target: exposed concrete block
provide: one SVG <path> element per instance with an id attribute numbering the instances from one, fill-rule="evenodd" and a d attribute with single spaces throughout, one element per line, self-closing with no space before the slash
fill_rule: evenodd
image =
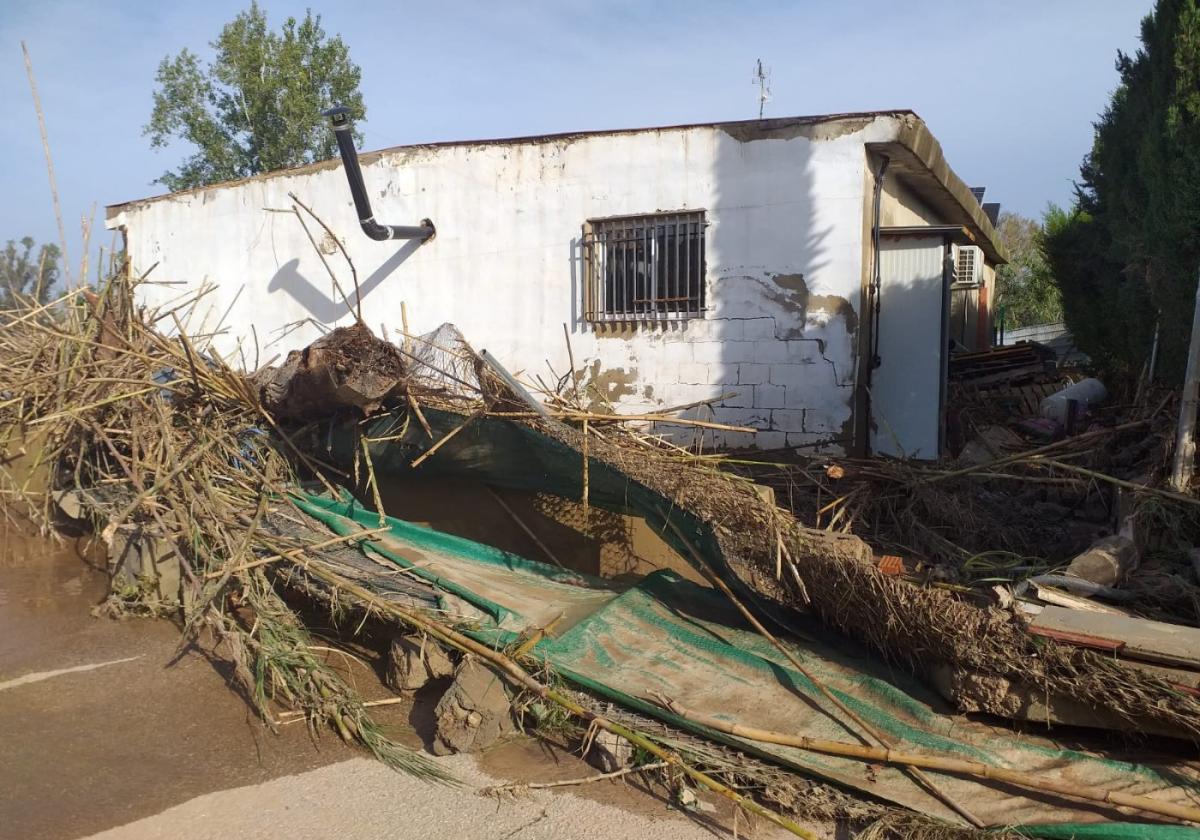
<path id="1" fill-rule="evenodd" d="M 723 348 L 712 361 L 716 362 L 735 363 L 751 362 L 756 361 L 758 342 L 748 341 L 732 341 L 730 342 L 722 342 L 719 346 Z"/>
<path id="2" fill-rule="evenodd" d="M 685 333 L 687 340 L 693 343 L 700 342 L 718 342 L 742 340 L 743 332 L 741 320 L 725 318 L 697 318 L 688 320 Z"/>
<path id="3" fill-rule="evenodd" d="M 696 427 L 657 421 L 654 425 L 654 433 L 665 436 L 669 439 L 677 443 L 682 443 L 689 444 L 695 439 L 701 430 Z"/>
<path id="4" fill-rule="evenodd" d="M 816 364 L 821 358 L 819 344 L 816 340 L 793 340 L 787 342 L 787 361 L 797 364 Z"/>
<path id="5" fill-rule="evenodd" d="M 684 340 L 673 338 L 664 342 L 661 348 L 660 361 L 667 364 L 678 365 L 693 362 L 692 342 Z"/>
<path id="6" fill-rule="evenodd" d="M 772 338 L 762 340 L 756 343 L 754 361 L 769 364 L 786 362 L 788 353 L 786 342 Z"/>
<path id="7" fill-rule="evenodd" d="M 739 381 L 739 370 L 742 365 L 735 363 L 718 362 L 709 364 L 708 381 L 711 385 L 726 386 L 738 385 Z M 731 389 L 727 387 L 720 387 L 717 392 L 723 392 Z"/>
<path id="8" fill-rule="evenodd" d="M 170 542 L 153 537 L 137 526 L 127 525 L 115 528 L 109 527 L 103 530 L 102 537 L 108 548 L 108 567 L 111 588 L 133 587 L 152 592 L 162 601 L 179 603 L 181 595 L 181 578 L 180 559 L 174 547 Z"/>
<path id="9" fill-rule="evenodd" d="M 678 380 L 681 384 L 701 385 L 708 384 L 709 370 L 709 366 L 705 364 L 696 362 L 692 362 L 679 365 Z"/>
<path id="10" fill-rule="evenodd" d="M 840 432 L 843 422 L 826 411 L 812 408 L 805 408 L 803 432 L 821 437 L 826 437 Z"/>
<path id="11" fill-rule="evenodd" d="M 754 407 L 764 409 L 784 408 L 786 404 L 786 389 L 783 385 L 759 384 L 754 386 Z"/>
<path id="12" fill-rule="evenodd" d="M 770 412 L 771 429 L 787 432 L 804 432 L 804 409 L 775 409 Z"/>
<path id="13" fill-rule="evenodd" d="M 738 365 L 737 383 L 741 385 L 760 385 L 768 381 L 769 373 L 770 369 L 768 365 L 750 363 Z"/>
<path id="14" fill-rule="evenodd" d="M 760 431 L 755 436 L 755 446 L 762 450 L 780 449 L 787 445 L 787 436 L 785 432 L 777 431 Z"/>
<path id="15" fill-rule="evenodd" d="M 721 406 L 725 407 L 744 408 L 751 408 L 755 407 L 754 393 L 755 391 L 754 386 L 746 385 L 736 386 L 732 391 L 733 395 L 727 398 L 721 402 Z"/>
<path id="16" fill-rule="evenodd" d="M 768 318 L 760 318 L 748 319 L 741 321 L 743 328 L 743 336 L 745 340 L 768 340 L 776 338 L 776 323 L 774 318 L 766 317 Z"/>
<path id="17" fill-rule="evenodd" d="M 711 363 L 719 363 L 726 360 L 724 356 L 724 351 L 727 345 L 725 341 L 697 341 L 692 344 L 693 361 L 704 364 Z"/>
<path id="18" fill-rule="evenodd" d="M 504 684 L 496 674 L 476 662 L 467 662 L 459 670 L 452 684 L 435 708 L 436 729 L 432 751 L 438 755 L 481 751 L 515 729 L 512 705 Z"/>
<path id="19" fill-rule="evenodd" d="M 787 445 L 790 447 L 804 447 L 809 454 L 819 454 L 825 449 L 820 444 L 822 440 L 821 436 L 800 432 L 789 432 L 787 435 Z"/>
<path id="20" fill-rule="evenodd" d="M 726 319 L 715 319 L 709 322 L 711 329 L 709 335 L 713 340 L 722 341 L 739 341 L 744 339 L 744 322 L 739 319 L 724 318 Z"/>
<path id="21" fill-rule="evenodd" d="M 433 641 L 416 636 L 400 636 L 392 640 L 385 678 L 387 684 L 395 691 L 417 691 L 432 679 L 451 676 L 454 672 L 454 665 L 446 651 Z"/>
<path id="22" fill-rule="evenodd" d="M 799 364 L 774 364 L 770 366 L 769 380 L 770 384 L 785 386 L 789 388 L 797 388 L 807 385 L 811 382 L 812 373 L 809 367 Z"/>
<path id="23" fill-rule="evenodd" d="M 707 384 L 672 383 L 655 390 L 656 394 L 661 392 L 665 404 L 669 406 L 679 406 L 710 399 L 719 396 L 723 391 L 721 387 Z"/>
<path id="24" fill-rule="evenodd" d="M 715 431 L 714 436 L 715 444 L 720 447 L 735 449 L 740 449 L 751 448 L 756 446 L 757 435 L 753 433 L 742 432 Z"/>
<path id="25" fill-rule="evenodd" d="M 713 409 L 713 419 L 717 422 L 731 425 L 751 427 L 758 429 L 765 429 L 770 428 L 770 416 L 771 412 L 754 408 L 749 408 L 726 406 L 718 406 Z"/>
<path id="26" fill-rule="evenodd" d="M 693 318 L 680 323 L 681 328 L 678 334 L 681 338 L 691 344 L 698 342 L 716 340 L 714 331 L 717 321 L 707 318 Z"/>

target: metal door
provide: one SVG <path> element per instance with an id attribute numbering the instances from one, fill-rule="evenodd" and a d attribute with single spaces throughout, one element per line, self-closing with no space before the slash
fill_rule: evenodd
<path id="1" fill-rule="evenodd" d="M 942 446 L 948 335 L 950 272 L 947 264 L 949 245 L 943 236 L 913 235 L 881 238 L 880 247 L 880 296 L 877 332 L 879 366 L 872 373 L 870 391 L 870 441 L 872 453 L 931 460 L 939 456 Z"/>

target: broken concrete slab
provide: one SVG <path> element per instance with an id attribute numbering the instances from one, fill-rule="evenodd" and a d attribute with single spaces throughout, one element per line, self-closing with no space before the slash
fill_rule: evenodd
<path id="1" fill-rule="evenodd" d="M 475 662 L 467 661 L 460 668 L 453 682 L 435 708 L 436 731 L 432 748 L 436 756 L 464 752 L 479 752 L 516 729 L 512 704 L 505 685 L 494 672 Z"/>
<path id="2" fill-rule="evenodd" d="M 606 731 L 599 731 L 592 741 L 589 757 L 594 765 L 605 772 L 614 772 L 632 766 L 635 752 L 633 744 L 625 738 L 612 732 Z"/>
<path id="3" fill-rule="evenodd" d="M 1047 725 L 1058 724 L 1120 731 L 1126 724 L 1120 715 L 1113 710 L 1092 705 L 1073 697 L 1044 692 L 1040 687 L 1019 683 L 1001 676 L 983 674 L 942 664 L 931 669 L 928 675 L 937 692 L 956 705 L 961 712 L 990 714 L 1014 720 L 1021 720 Z M 1188 738 L 1187 733 L 1164 724 L 1149 722 L 1139 731 L 1176 738 Z"/>
<path id="4" fill-rule="evenodd" d="M 397 691 L 416 691 L 433 679 L 452 676 L 454 672 L 454 664 L 449 655 L 440 645 L 420 636 L 405 635 L 395 638 L 391 643 L 385 679 L 390 688 Z"/>
<path id="5" fill-rule="evenodd" d="M 163 604 L 179 604 L 181 595 L 181 576 L 179 556 L 173 544 L 166 540 L 154 537 L 138 526 L 125 525 L 114 528 L 110 526 L 102 531 L 101 536 L 108 548 L 108 570 L 110 577 L 110 589 L 114 592 L 130 588 L 139 589 L 157 597 Z"/>

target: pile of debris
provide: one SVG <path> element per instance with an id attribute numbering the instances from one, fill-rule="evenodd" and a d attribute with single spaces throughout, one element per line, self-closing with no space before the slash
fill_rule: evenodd
<path id="1" fill-rule="evenodd" d="M 1031 620 L 1018 592 L 993 586 L 1029 580 L 1039 599 L 1062 584 L 1045 578 L 1059 556 L 1037 558 L 1007 523 L 989 528 L 980 490 L 1000 480 L 1077 491 L 1094 484 L 1133 485 L 1132 521 L 1146 525 L 1192 522 L 1197 499 L 1116 478 L 1085 463 L 1088 454 L 1155 427 L 1161 412 L 964 467 L 847 460 L 764 467 L 757 475 L 785 489 L 791 512 L 776 505 L 746 476 L 587 409 L 569 384 L 538 401 L 498 364 L 447 328 L 395 348 L 361 325 L 338 330 L 277 368 L 246 377 L 185 335 L 173 313 L 138 312 L 129 280 L 117 276 L 91 301 L 75 296 L 8 314 L 0 339 L 0 439 L 4 504 L 23 503 L 49 530 L 67 507 L 112 544 L 147 546 L 133 576 L 158 576 L 164 564 L 179 571 L 178 598 L 155 603 L 182 612 L 189 638 L 209 634 L 269 726 L 289 707 L 362 743 L 396 767 L 447 782 L 437 763 L 384 737 L 355 693 L 319 656 L 292 599 L 323 605 L 349 632 L 369 626 L 395 636 L 395 683 L 407 691 L 434 675 L 455 679 L 437 710 L 444 749 L 474 748 L 519 724 L 574 733 L 587 748 L 601 739 L 610 766 L 628 765 L 636 753 L 678 791 L 705 788 L 800 836 L 812 836 L 798 821 L 833 816 L 900 836 L 943 837 L 1016 821 L 1046 822 L 1046 795 L 1064 819 L 1147 815 L 1200 822 L 1186 762 L 1165 757 L 1162 773 L 1118 762 L 987 740 L 982 729 L 946 720 L 885 675 L 808 639 L 826 627 L 940 687 L 965 710 L 1030 717 L 1030 698 L 1042 698 L 1042 721 L 1090 713 L 1089 724 L 1200 737 L 1200 691 L 1176 672 L 1195 665 L 1172 639 L 1105 635 L 1097 625 L 1044 608 Z M 626 588 L 461 539 L 387 517 L 380 476 L 416 470 L 566 497 L 590 506 L 639 515 L 708 582 L 705 588 L 663 571 Z M 1074 568 L 1110 566 L 1114 580 L 1089 594 L 1103 600 L 1128 573 L 1127 549 L 1110 539 Z M 1178 607 L 1162 593 L 1154 608 L 1132 598 L 1120 608 L 1130 622 L 1153 608 L 1170 617 Z M 127 588 L 110 609 L 144 609 L 150 587 Z M 170 337 L 156 327 L 170 316 L 177 329 Z M 902 560 L 883 565 L 876 549 Z"/>

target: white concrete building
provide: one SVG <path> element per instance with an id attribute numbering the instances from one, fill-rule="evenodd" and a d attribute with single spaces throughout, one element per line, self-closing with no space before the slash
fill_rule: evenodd
<path id="1" fill-rule="evenodd" d="M 411 226 L 430 218 L 437 234 L 427 241 L 374 241 L 362 233 L 339 160 L 108 207 L 107 227 L 122 230 L 134 272 L 153 270 L 141 296 L 145 304 L 161 308 L 211 283 L 188 330 L 215 333 L 212 346 L 226 358 L 250 367 L 310 342 L 332 326 L 353 322 L 328 273 L 354 298 L 341 244 L 356 268 L 365 322 L 398 331 L 404 310 L 414 335 L 452 321 L 478 350 L 486 348 L 516 374 L 548 380 L 568 370 L 564 323 L 593 394 L 623 413 L 648 412 L 722 397 L 696 415 L 760 430 L 756 435 L 718 432 L 709 440 L 721 446 L 795 447 L 935 457 L 942 448 L 946 358 L 952 337 L 973 349 L 989 342 L 987 302 L 1001 253 L 993 226 L 977 199 L 945 163 L 939 146 L 915 113 L 898 111 L 778 119 L 400 147 L 362 155 L 362 171 L 377 220 Z M 293 214 L 293 196 L 326 221 L 339 243 L 302 211 Z"/>

